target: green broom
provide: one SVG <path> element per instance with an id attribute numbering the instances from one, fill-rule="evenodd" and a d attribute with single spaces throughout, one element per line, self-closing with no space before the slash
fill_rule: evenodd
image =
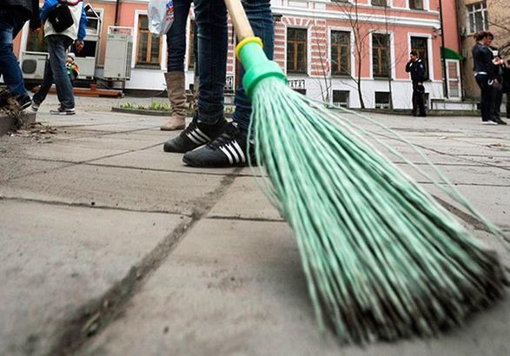
<path id="1" fill-rule="evenodd" d="M 414 335 L 431 336 L 463 322 L 471 313 L 487 306 L 504 295 L 504 287 L 508 282 L 495 253 L 488 250 L 433 198 L 391 162 L 365 142 L 352 124 L 324 108 L 326 104 L 310 100 L 287 87 L 285 75 L 277 64 L 267 59 L 262 50 L 260 39 L 255 38 L 239 0 L 225 0 L 239 40 L 236 53 L 246 71 L 243 84 L 254 105 L 249 137 L 253 133 L 257 163 L 267 171 L 266 192 L 271 201 L 280 211 L 295 231 L 311 298 L 321 330 L 326 322 L 332 325 L 341 342 L 365 343 L 375 340 L 393 340 Z M 492 232 L 501 234 L 497 228 L 487 223 Z"/>

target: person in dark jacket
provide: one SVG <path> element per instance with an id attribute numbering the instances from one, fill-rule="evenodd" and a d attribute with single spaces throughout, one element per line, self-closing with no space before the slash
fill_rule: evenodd
<path id="1" fill-rule="evenodd" d="M 492 62 L 493 66 L 493 71 L 494 79 L 492 87 L 493 87 L 493 104 L 491 110 L 491 119 L 501 125 L 506 125 L 507 123 L 501 119 L 501 107 L 503 95 L 503 90 L 502 86 L 503 82 L 503 71 L 505 66 L 504 62 L 499 54 L 498 48 L 491 45 L 493 40 L 492 35 L 488 35 L 488 46 L 493 54 L 493 58 Z"/>
<path id="2" fill-rule="evenodd" d="M 475 33 L 474 37 L 477 42 L 472 48 L 473 60 L 473 69 L 477 83 L 481 90 L 481 108 L 482 124 L 490 125 L 505 124 L 502 120 L 498 120 L 492 116 L 494 104 L 494 83 L 498 84 L 496 66 L 494 62 L 494 57 L 493 53 L 489 47 L 490 42 L 493 35 L 487 31 L 482 31 Z"/>
<path id="3" fill-rule="evenodd" d="M 24 86 L 23 76 L 16 57 L 13 51 L 13 41 L 24 25 L 27 20 L 30 20 L 30 30 L 38 30 L 41 26 L 41 22 L 39 18 L 39 0 L 1 0 L 0 5 L 0 73 L 3 77 L 8 90 L 19 106 L 20 109 L 24 109 L 30 106 L 31 100 Z M 2 105 L 3 106 L 7 104 L 6 100 Z"/>
<path id="4" fill-rule="evenodd" d="M 510 119 L 510 59 L 509 61 L 508 59 L 506 64 L 503 68 L 503 73 L 502 78 L 503 80 L 502 85 L 502 90 L 506 95 L 506 117 Z"/>
<path id="5" fill-rule="evenodd" d="M 412 106 L 413 104 L 412 115 L 417 116 L 425 117 L 426 115 L 425 107 L 424 102 L 424 96 L 423 98 L 425 92 L 424 81 L 427 80 L 427 71 L 423 62 L 419 57 L 418 52 L 414 50 L 410 52 L 410 59 L 406 66 L 406 72 L 410 73 L 413 87 Z"/>

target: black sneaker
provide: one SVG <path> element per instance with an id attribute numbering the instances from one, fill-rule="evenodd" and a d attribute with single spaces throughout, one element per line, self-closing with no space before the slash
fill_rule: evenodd
<path id="1" fill-rule="evenodd" d="M 194 167 L 225 167 L 244 166 L 248 165 L 247 145 L 253 143 L 248 143 L 246 133 L 238 129 L 236 123 L 227 124 L 223 133 L 213 141 L 201 148 L 187 153 L 183 156 L 183 162 Z M 253 145 L 250 149 L 251 165 L 256 165 Z"/>
<path id="2" fill-rule="evenodd" d="M 16 102 L 18 103 L 20 111 L 21 110 L 23 110 L 31 106 L 32 102 L 31 98 L 27 95 L 21 95 L 16 97 L 15 98 Z"/>
<path id="3" fill-rule="evenodd" d="M 195 115 L 191 123 L 176 137 L 165 142 L 164 147 L 165 152 L 185 153 L 205 144 L 214 140 L 222 133 L 227 122 L 223 116 L 216 124 L 197 123 L 197 115 Z"/>

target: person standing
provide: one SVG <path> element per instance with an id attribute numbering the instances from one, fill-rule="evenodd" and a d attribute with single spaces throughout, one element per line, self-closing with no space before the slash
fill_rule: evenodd
<path id="1" fill-rule="evenodd" d="M 49 62 L 46 66 L 42 84 L 39 90 L 33 97 L 32 110 L 36 113 L 40 106 L 45 99 L 53 82 L 55 83 L 57 95 L 60 105 L 56 110 L 50 110 L 50 114 L 57 115 L 75 115 L 75 102 L 72 84 L 66 68 L 67 51 L 74 41 L 76 51 L 80 52 L 84 46 L 84 39 L 86 35 L 86 24 L 87 20 L 83 2 L 82 0 L 66 1 L 60 0 L 45 0 L 41 12 L 41 19 L 44 23 L 45 38 L 48 44 Z M 72 23 L 68 28 L 61 31 L 57 31 L 49 19 L 50 14 L 58 7 L 56 6 L 68 5 L 72 18 Z"/>
<path id="2" fill-rule="evenodd" d="M 170 29 L 166 35 L 168 59 L 167 64 L 167 73 L 165 73 L 165 79 L 168 97 L 171 104 L 171 116 L 167 123 L 166 123 L 159 128 L 164 131 L 180 130 L 185 128 L 186 110 L 185 76 L 184 69 L 184 61 L 186 49 L 186 26 L 192 0 L 174 0 L 173 4 L 174 8 L 174 20 Z"/>
<path id="3" fill-rule="evenodd" d="M 250 99 L 246 95 L 242 85 L 236 88 L 235 109 L 231 123 L 227 123 L 223 117 L 224 89 L 226 74 L 227 42 L 227 16 L 226 7 L 223 0 L 195 0 L 195 13 L 198 30 L 198 53 L 200 84 L 198 110 L 191 124 L 177 137 L 166 142 L 163 149 L 167 152 L 179 152 L 184 153 L 183 160 L 187 165 L 198 167 L 222 167 L 245 166 L 248 162 L 247 154 L 250 143 L 248 139 L 248 128 L 250 124 L 252 108 Z M 255 35 L 262 39 L 264 51 L 268 59 L 272 59 L 274 50 L 274 24 L 269 0 L 244 0 L 242 4 Z M 255 164 L 252 148 L 251 162 Z M 238 82 L 242 83 L 243 70 L 241 70 L 241 78 Z"/>
<path id="4" fill-rule="evenodd" d="M 493 85 L 497 80 L 495 70 L 495 66 L 493 62 L 494 57 L 492 51 L 488 46 L 493 35 L 489 32 L 485 31 L 482 31 L 475 33 L 474 37 L 477 43 L 472 47 L 473 63 L 473 69 L 476 81 L 481 91 L 481 112 L 482 124 L 489 125 L 495 125 L 500 124 L 501 120 L 499 121 L 492 117 L 494 102 L 494 90 Z"/>
<path id="5" fill-rule="evenodd" d="M 510 118 L 510 59 L 509 61 L 508 59 L 506 64 L 503 68 L 503 76 L 502 74 L 503 81 L 502 86 L 502 90 L 506 95 L 506 118 Z"/>
<path id="6" fill-rule="evenodd" d="M 410 59 L 406 65 L 406 72 L 410 73 L 413 87 L 412 102 L 413 109 L 412 110 L 412 114 L 415 116 L 425 117 L 426 115 L 425 107 L 424 102 L 424 96 L 423 98 L 425 92 L 424 81 L 428 79 L 427 72 L 426 68 L 423 62 L 419 57 L 417 51 L 413 50 L 410 53 Z"/>
<path id="7" fill-rule="evenodd" d="M 24 25 L 27 20 L 31 20 L 29 26 L 31 30 L 38 30 L 41 26 L 41 22 L 39 18 L 39 0 L 2 0 L 0 4 L 0 75 L 2 76 L 10 94 L 15 100 L 20 109 L 24 109 L 30 106 L 31 100 L 24 85 L 23 76 L 16 57 L 13 51 L 13 41 Z M 2 106 L 7 105 L 5 101 Z"/>

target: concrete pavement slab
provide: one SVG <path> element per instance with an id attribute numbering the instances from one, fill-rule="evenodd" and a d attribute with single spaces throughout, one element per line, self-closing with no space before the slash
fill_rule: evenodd
<path id="1" fill-rule="evenodd" d="M 4 181 L 14 178 L 40 173 L 44 173 L 55 169 L 62 168 L 68 164 L 64 162 L 51 162 L 28 159 L 18 158 L 2 157 L 0 154 L 0 184 Z"/>
<path id="2" fill-rule="evenodd" d="M 336 344 L 334 335 L 328 331 L 323 336 L 319 333 L 308 296 L 296 243 L 290 230 L 284 223 L 222 220 L 202 220 L 133 299 L 126 313 L 81 351 L 80 355 L 318 355 L 370 356 L 401 355 L 470 355 L 474 356 L 507 354 L 509 349 L 505 327 L 510 313 L 510 303 L 500 303 L 490 310 L 476 316 L 462 328 L 442 336 L 438 339 L 416 340 L 391 344 L 377 343 L 364 349 Z"/>
<path id="3" fill-rule="evenodd" d="M 224 196 L 220 198 L 208 214 L 209 218 L 234 218 L 256 220 L 283 220 L 276 208 L 272 206 L 262 191 L 257 184 L 257 182 L 263 187 L 264 182 L 259 177 L 256 182 L 253 177 L 238 177 L 230 187 Z"/>
<path id="4" fill-rule="evenodd" d="M 200 175 L 205 174 L 227 175 L 232 173 L 236 168 L 196 168 L 185 165 L 182 161 L 183 154 L 177 153 L 165 153 L 161 144 L 147 149 L 134 152 L 130 152 L 120 155 L 96 160 L 92 163 L 100 165 L 137 168 L 142 169 L 149 169 L 169 171 L 192 173 Z"/>
<path id="5" fill-rule="evenodd" d="M 6 197 L 15 198 L 32 199 L 51 202 L 91 205 L 98 207 L 110 207 L 141 211 L 148 211 L 169 212 L 183 214 L 191 214 L 196 204 L 221 185 L 223 176 L 209 175 L 198 175 L 182 173 L 154 171 L 124 168 L 106 167 L 87 165 L 76 165 L 55 171 L 51 171 L 6 182 L 0 186 L 0 194 Z"/>
<path id="6" fill-rule="evenodd" d="M 132 266 L 136 264 L 180 224 L 189 220 L 184 216 L 155 213 L 136 213 L 116 210 L 94 209 L 0 200 L 0 240 L 2 244 L 0 251 L 0 316 L 0 355 L 46 355 L 60 334 L 59 324 L 83 304 L 102 295 L 115 283 L 124 277 Z"/>

